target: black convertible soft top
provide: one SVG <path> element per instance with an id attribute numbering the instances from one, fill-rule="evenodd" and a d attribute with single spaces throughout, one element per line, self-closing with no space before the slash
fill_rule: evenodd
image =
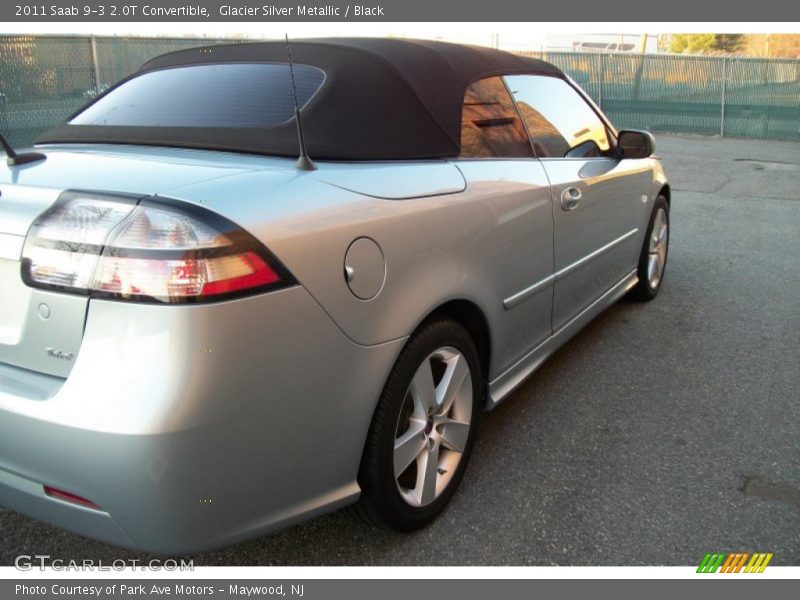
<path id="1" fill-rule="evenodd" d="M 492 49 L 431 41 L 369 38 L 329 38 L 291 41 L 292 58 L 295 65 L 315 66 L 325 72 L 325 83 L 302 110 L 303 129 L 309 154 L 314 159 L 357 160 L 417 159 L 457 156 L 460 151 L 462 104 L 466 89 L 473 81 L 496 74 L 539 74 L 564 77 L 561 71 L 549 63 Z M 283 156 L 296 156 L 299 150 L 295 122 L 292 118 L 274 127 L 145 127 L 63 124 L 43 134 L 36 143 L 125 143 L 200 148 Z M 133 77 L 156 70 L 194 65 L 228 63 L 287 63 L 287 51 L 285 41 L 213 46 L 177 51 L 151 59 Z"/>

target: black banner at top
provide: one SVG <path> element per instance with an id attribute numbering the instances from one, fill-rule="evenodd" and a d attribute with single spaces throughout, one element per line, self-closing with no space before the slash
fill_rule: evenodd
<path id="1" fill-rule="evenodd" d="M 754 2 L 739 0 L 676 0 L 649 2 L 641 0 L 570 0 L 566 2 L 546 0 L 363 0 L 356 2 L 349 0 L 231 0 L 66 0 L 11 0 L 0 3 L 0 19 L 4 22 L 251 22 L 567 22 L 771 22 L 800 22 L 800 3 L 783 0 L 761 0 Z"/>

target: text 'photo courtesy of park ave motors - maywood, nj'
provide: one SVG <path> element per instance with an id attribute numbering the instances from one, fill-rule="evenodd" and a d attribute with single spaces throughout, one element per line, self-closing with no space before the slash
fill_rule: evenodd
<path id="1" fill-rule="evenodd" d="M 304 584 L 226 584 L 207 585 L 172 583 L 158 583 L 136 584 L 110 583 L 104 584 L 95 584 L 89 585 L 62 583 L 38 584 L 15 584 L 14 593 L 16 597 L 51 597 L 74 598 L 91 597 L 100 598 L 112 596 L 133 597 L 208 597 L 223 593 L 229 597 L 266 597 L 271 596 L 303 598 L 306 592 Z"/>

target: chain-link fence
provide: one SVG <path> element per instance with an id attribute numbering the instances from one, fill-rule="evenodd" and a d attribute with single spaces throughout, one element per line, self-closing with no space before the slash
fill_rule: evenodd
<path id="1" fill-rule="evenodd" d="M 538 52 L 522 54 L 543 57 L 569 73 L 596 101 L 618 127 L 647 129 L 651 131 L 762 138 L 800 141 L 800 60 L 737 58 L 675 55 Z M 1 35 L 0 40 L 0 130 L 15 145 L 28 146 L 38 134 L 61 121 L 110 85 L 133 72 L 149 59 L 165 52 L 196 46 L 230 42 L 232 40 L 104 37 L 66 37 Z"/>
<path id="2" fill-rule="evenodd" d="M 233 40 L 102 37 L 74 37 L 0 35 L 0 130 L 12 144 L 20 146 L 30 145 L 40 133 L 59 123 L 112 84 L 136 71 L 146 60 L 167 52 L 192 47 L 229 42 Z"/>
<path id="3" fill-rule="evenodd" d="M 636 128 L 659 132 L 687 133 L 800 141 L 800 59 L 765 59 L 700 56 L 544 52 L 528 54 L 546 59 L 571 75 L 603 109 L 615 125 L 621 128 Z"/>

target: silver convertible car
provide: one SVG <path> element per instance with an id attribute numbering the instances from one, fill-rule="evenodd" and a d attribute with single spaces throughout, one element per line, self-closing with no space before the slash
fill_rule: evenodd
<path id="1" fill-rule="evenodd" d="M 228 45 L 180 51 L 155 58 L 37 140 L 35 150 L 18 154 L 10 146 L 0 177 L 0 505 L 105 542 L 161 554 L 193 553 L 236 542 L 348 505 L 368 523 L 405 532 L 425 526 L 444 509 L 465 473 L 481 413 L 502 401 L 551 354 L 599 313 L 626 294 L 648 301 L 659 292 L 667 259 L 670 190 L 649 133 L 617 130 L 570 77 L 546 62 L 487 49 L 423 41 L 334 39 Z"/>

